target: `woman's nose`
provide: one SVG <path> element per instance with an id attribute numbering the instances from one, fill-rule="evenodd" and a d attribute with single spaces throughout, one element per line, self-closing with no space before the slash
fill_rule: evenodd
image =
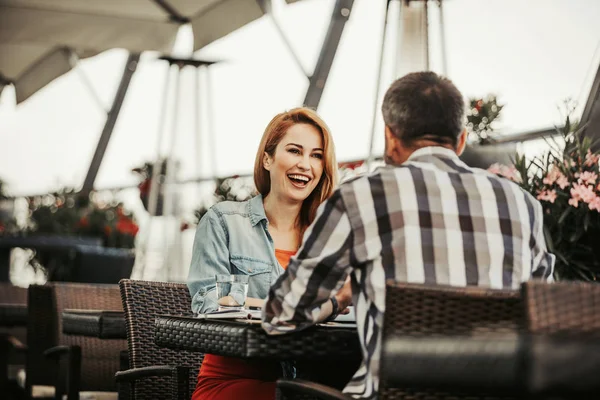
<path id="1" fill-rule="evenodd" d="M 309 157 L 304 156 L 302 157 L 301 157 L 298 163 L 298 167 L 304 170 L 309 170 L 310 168 L 310 161 Z"/>

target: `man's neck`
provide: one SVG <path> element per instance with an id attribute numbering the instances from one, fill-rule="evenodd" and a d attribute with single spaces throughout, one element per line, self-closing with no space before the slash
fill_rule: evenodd
<path id="1" fill-rule="evenodd" d="M 421 140 L 414 143 L 409 147 L 402 146 L 390 157 L 386 155 L 386 163 L 391 165 L 398 166 L 402 164 L 408 160 L 412 155 L 412 154 L 418 150 L 429 147 L 437 147 L 447 149 L 456 152 L 456 150 L 453 146 L 439 143 L 434 141 L 425 140 Z"/>
<path id="2" fill-rule="evenodd" d="M 276 197 L 277 195 L 270 192 L 263 200 L 263 204 L 268 221 L 270 226 L 280 231 L 291 231 L 298 228 L 299 216 L 302 204 L 302 202 L 289 202 Z"/>

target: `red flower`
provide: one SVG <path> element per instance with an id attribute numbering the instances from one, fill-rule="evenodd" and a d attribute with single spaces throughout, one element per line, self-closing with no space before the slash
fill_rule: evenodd
<path id="1" fill-rule="evenodd" d="M 484 104 L 483 99 L 482 101 L 481 99 L 477 101 L 475 105 L 475 109 L 479 112 L 483 106 Z"/>
<path id="2" fill-rule="evenodd" d="M 139 229 L 139 228 L 131 219 L 125 218 L 120 218 L 116 225 L 116 230 L 121 233 L 124 234 L 128 234 L 134 236 L 138 233 Z"/>
<path id="3" fill-rule="evenodd" d="M 182 223 L 181 223 L 180 227 L 180 231 L 183 231 L 189 229 L 190 225 L 188 224 L 190 223 L 184 222 Z"/>
<path id="4" fill-rule="evenodd" d="M 144 196 L 148 194 L 150 190 L 151 182 L 151 180 L 149 179 L 145 179 L 145 180 L 141 182 L 138 186 L 138 187 L 140 191 L 140 195 Z"/>

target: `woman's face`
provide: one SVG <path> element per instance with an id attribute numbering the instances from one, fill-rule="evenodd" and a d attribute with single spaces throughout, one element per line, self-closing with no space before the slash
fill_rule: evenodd
<path id="1" fill-rule="evenodd" d="M 324 168 L 322 135 L 318 129 L 311 125 L 302 123 L 291 126 L 277 146 L 273 158 L 265 153 L 263 161 L 263 165 L 270 173 L 271 186 L 270 193 L 297 202 L 302 202 L 310 195 L 320 181 Z"/>

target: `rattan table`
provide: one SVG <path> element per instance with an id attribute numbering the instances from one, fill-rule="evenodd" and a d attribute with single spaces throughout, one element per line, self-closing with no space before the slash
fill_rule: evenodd
<path id="1" fill-rule="evenodd" d="M 267 335 L 257 321 L 202 319 L 178 316 L 160 316 L 156 319 L 155 342 L 158 346 L 242 358 L 288 360 L 312 360 L 319 359 L 354 360 L 361 357 L 358 334 L 355 329 L 318 326 L 298 332 L 279 335 Z"/>
<path id="2" fill-rule="evenodd" d="M 355 328 L 339 328 L 328 326 L 317 326 L 302 331 L 279 335 L 267 335 L 258 321 L 201 319 L 177 316 L 158 316 L 155 322 L 155 343 L 159 346 L 179 350 L 186 350 L 249 359 L 259 359 L 281 361 L 293 361 L 296 367 L 297 377 L 328 385 L 340 389 L 344 387 L 358 368 L 362 359 L 358 334 Z"/>

